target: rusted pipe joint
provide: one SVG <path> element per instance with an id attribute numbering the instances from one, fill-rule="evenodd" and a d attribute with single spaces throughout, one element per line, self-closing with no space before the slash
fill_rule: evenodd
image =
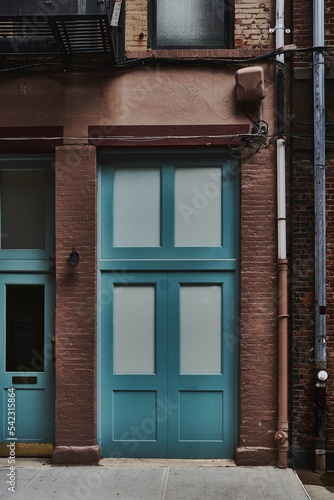
<path id="1" fill-rule="evenodd" d="M 284 430 L 280 430 L 275 433 L 275 439 L 278 443 L 282 445 L 283 444 L 288 440 L 288 436 L 287 432 L 283 431 Z"/>
<path id="2" fill-rule="evenodd" d="M 278 269 L 284 271 L 288 271 L 288 259 L 278 259 L 277 262 Z"/>

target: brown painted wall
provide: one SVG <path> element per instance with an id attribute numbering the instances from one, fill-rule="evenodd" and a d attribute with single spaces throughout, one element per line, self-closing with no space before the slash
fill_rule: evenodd
<path id="1" fill-rule="evenodd" d="M 59 462 L 92 462 L 98 458 L 96 443 L 96 159 L 95 148 L 87 145 L 88 125 L 205 125 L 252 124 L 235 101 L 235 71 L 240 66 L 224 68 L 188 68 L 158 65 L 114 73 L 73 73 L 4 76 L 1 83 L 0 103 L 1 107 L 0 126 L 38 126 L 63 125 L 66 146 L 58 147 L 56 153 L 56 352 L 56 448 L 54 459 Z M 274 436 L 277 418 L 276 373 L 277 312 L 276 293 L 276 244 L 275 143 L 271 143 L 241 165 L 241 303 L 240 326 L 241 335 L 240 356 L 240 438 L 236 458 L 239 463 L 271 464 L 276 458 Z M 264 64 L 266 96 L 263 102 L 263 117 L 269 124 L 271 134 L 274 128 L 274 84 L 275 68 L 270 64 Z M 73 246 L 80 252 L 80 264 L 72 269 L 66 261 Z"/>
<path id="2" fill-rule="evenodd" d="M 88 125 L 133 125 L 216 124 L 250 123 L 235 102 L 235 72 L 240 66 L 225 68 L 189 68 L 158 65 L 154 67 L 145 67 L 114 72 L 82 73 L 69 72 L 46 75 L 13 75 L 9 77 L 2 77 L 1 83 L 0 102 L 1 109 L 0 126 L 63 125 L 65 136 L 79 138 L 69 142 L 78 143 L 85 142 Z M 265 76 L 268 98 L 264 102 L 264 113 L 269 122 L 272 118 L 272 104 L 273 86 L 271 68 L 266 65 Z"/>

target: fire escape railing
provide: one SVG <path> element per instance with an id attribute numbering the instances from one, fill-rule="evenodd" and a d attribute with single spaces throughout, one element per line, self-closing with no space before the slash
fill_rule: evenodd
<path id="1" fill-rule="evenodd" d="M 120 52 L 122 31 L 119 26 L 113 26 L 111 21 L 115 4 L 119 10 L 120 0 L 0 0 L 0 55 L 4 56 L 41 54 L 46 55 L 59 55 L 65 63 L 69 63 L 76 56 L 86 54 L 105 54 L 115 65 L 120 56 Z"/>

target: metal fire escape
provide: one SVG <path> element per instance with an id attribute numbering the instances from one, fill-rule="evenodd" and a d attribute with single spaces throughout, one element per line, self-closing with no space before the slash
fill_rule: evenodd
<path id="1" fill-rule="evenodd" d="M 104 59 L 116 64 L 119 59 L 122 44 L 121 40 L 122 36 L 118 21 L 122 2 L 120 0 L 0 0 L 0 56 L 30 55 L 51 55 L 60 56 L 64 63 L 69 63 L 76 57 L 91 54 L 101 54 Z"/>

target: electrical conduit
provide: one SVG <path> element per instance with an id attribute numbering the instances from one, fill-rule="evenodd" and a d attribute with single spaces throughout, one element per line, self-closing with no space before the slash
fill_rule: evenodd
<path id="1" fill-rule="evenodd" d="M 314 121 L 314 184 L 315 206 L 315 348 L 316 394 L 315 470 L 319 473 L 326 473 L 326 450 L 325 446 L 326 432 L 325 426 L 326 406 L 326 381 L 327 377 L 326 338 L 326 217 L 325 194 L 325 85 L 324 51 L 318 50 L 313 53 L 313 87 Z M 313 0 L 313 47 L 324 47 L 324 0 Z"/>

